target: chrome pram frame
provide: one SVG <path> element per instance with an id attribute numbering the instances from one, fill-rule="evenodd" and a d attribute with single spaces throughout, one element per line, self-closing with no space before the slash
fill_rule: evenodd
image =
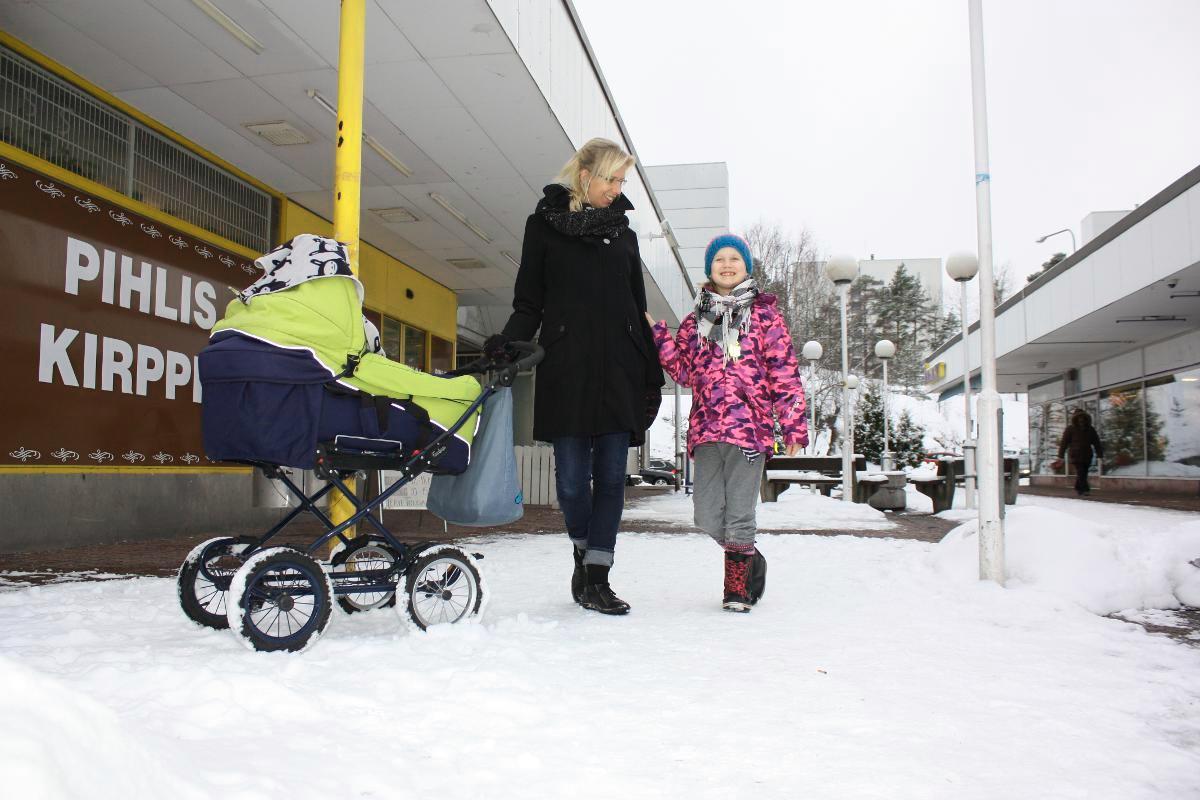
<path id="1" fill-rule="evenodd" d="M 326 483 L 310 496 L 293 480 L 287 467 L 259 461 L 239 460 L 283 485 L 298 501 L 295 507 L 262 536 L 217 537 L 195 546 L 181 565 L 176 584 L 184 615 L 200 626 L 218 629 L 228 628 L 251 649 L 262 651 L 300 651 L 312 645 L 327 626 L 334 599 L 348 613 L 394 605 L 403 579 L 407 615 L 418 628 L 467 620 L 482 613 L 485 597 L 478 562 L 483 555 L 438 542 L 401 543 L 373 513 L 420 474 L 434 471 L 447 443 L 499 388 L 511 386 L 518 373 L 536 366 L 545 353 L 533 343 L 511 342 L 504 360 L 481 358 L 444 376 L 487 375 L 480 394 L 453 424 L 425 445 L 405 455 L 343 450 L 333 441 L 317 443 L 314 473 Z M 304 550 L 267 544 L 304 513 L 318 519 L 325 531 Z M 346 480 L 361 471 L 397 471 L 400 478 L 371 499 L 362 501 Z M 317 505 L 334 490 L 356 510 L 349 518 L 337 524 Z M 347 537 L 348 531 L 365 522 L 374 532 Z M 335 540 L 329 562 L 322 562 L 317 555 Z"/>

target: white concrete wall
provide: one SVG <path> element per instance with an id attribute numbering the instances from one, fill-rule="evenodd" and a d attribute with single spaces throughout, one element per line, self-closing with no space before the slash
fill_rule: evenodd
<path id="1" fill-rule="evenodd" d="M 729 231 L 728 172 L 726 163 L 664 165 L 646 167 L 647 177 L 679 244 L 692 285 L 698 285 L 704 281 L 704 250 L 711 238 Z"/>
<path id="2" fill-rule="evenodd" d="M 890 282 L 896 270 L 902 263 L 909 274 L 918 278 L 929 298 L 942 308 L 943 266 L 942 258 L 885 259 L 872 259 L 859 260 L 860 275 L 869 276 L 886 284 Z"/>

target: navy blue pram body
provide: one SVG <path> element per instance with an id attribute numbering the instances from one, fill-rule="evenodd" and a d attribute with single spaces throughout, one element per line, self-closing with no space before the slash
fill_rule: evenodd
<path id="1" fill-rule="evenodd" d="M 217 332 L 198 358 L 203 389 L 202 422 L 204 447 L 210 460 L 257 462 L 304 469 L 313 468 L 318 442 L 335 442 L 344 451 L 404 456 L 422 448 L 445 430 L 430 419 L 424 409 L 406 399 L 373 396 L 336 381 L 334 376 L 308 349 L 280 347 L 234 331 Z M 430 472 L 460 474 L 469 463 L 470 447 L 461 437 L 447 437 L 446 448 Z"/>

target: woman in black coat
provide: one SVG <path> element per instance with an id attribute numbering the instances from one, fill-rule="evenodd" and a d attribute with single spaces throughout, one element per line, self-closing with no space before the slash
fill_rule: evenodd
<path id="1" fill-rule="evenodd" d="M 625 614 L 630 607 L 611 590 L 609 577 L 622 510 L 629 447 L 643 443 L 645 431 L 659 408 L 664 378 L 645 316 L 647 307 L 637 235 L 630 227 L 626 213 L 633 206 L 621 192 L 634 159 L 611 140 L 590 139 L 565 166 L 554 183 L 548 186 L 526 224 L 521 261 L 514 289 L 513 313 L 503 330 L 484 344 L 488 355 L 499 356 L 508 340 L 529 341 L 537 330 L 546 355 L 535 371 L 534 438 L 554 444 L 557 493 L 573 548 L 575 566 L 571 582 L 573 598 L 585 608 L 609 614 Z"/>
<path id="2" fill-rule="evenodd" d="M 1058 450 L 1058 459 L 1062 459 L 1065 452 L 1076 475 L 1075 489 L 1080 496 L 1087 495 L 1090 491 L 1088 476 L 1094 450 L 1097 458 L 1103 458 L 1103 446 L 1096 430 L 1092 425 L 1090 416 L 1084 410 L 1077 410 L 1073 416 L 1070 424 L 1062 435 Z"/>

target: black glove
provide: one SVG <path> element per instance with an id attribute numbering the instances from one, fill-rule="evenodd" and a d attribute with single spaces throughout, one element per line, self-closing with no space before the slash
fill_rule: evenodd
<path id="1" fill-rule="evenodd" d="M 513 339 L 504 333 L 497 333 L 487 338 L 483 345 L 483 351 L 485 356 L 493 361 L 507 361 L 508 357 L 507 346 Z"/>
<path id="2" fill-rule="evenodd" d="M 647 431 L 657 417 L 662 401 L 662 393 L 657 389 L 648 389 L 645 396 L 645 409 L 644 426 Z"/>

